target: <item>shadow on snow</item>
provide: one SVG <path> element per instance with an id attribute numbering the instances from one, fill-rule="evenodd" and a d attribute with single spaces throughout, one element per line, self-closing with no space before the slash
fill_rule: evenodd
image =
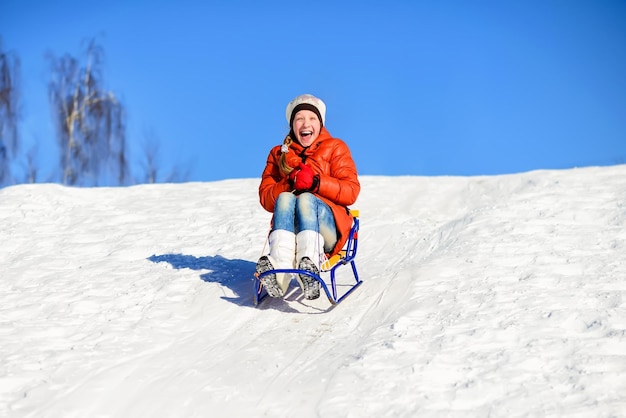
<path id="1" fill-rule="evenodd" d="M 152 255 L 146 259 L 155 263 L 166 262 L 176 269 L 210 270 L 200 275 L 201 280 L 208 283 L 217 283 L 228 288 L 234 293 L 234 297 L 223 296 L 220 298 L 240 306 L 254 306 L 253 293 L 253 283 L 256 263 L 250 261 L 237 259 L 228 259 L 219 255 L 198 257 L 190 255 L 176 254 L 166 254 L 162 255 Z M 292 288 L 283 299 L 271 300 L 264 301 L 257 309 L 272 309 L 284 312 L 301 313 L 325 313 L 331 308 L 325 300 L 320 303 L 324 306 L 307 306 L 320 304 L 319 300 L 306 302 L 298 288 Z"/>
<path id="2" fill-rule="evenodd" d="M 198 257 L 189 255 L 177 254 L 165 254 L 163 255 L 153 255 L 147 259 L 155 263 L 166 262 L 176 269 L 209 270 L 209 272 L 200 275 L 201 280 L 210 283 L 218 283 L 223 286 L 227 287 L 237 296 L 233 297 L 222 296 L 222 298 L 238 305 L 250 305 L 253 303 L 251 295 L 252 285 L 256 264 L 250 261 L 237 259 L 228 259 L 219 255 Z"/>

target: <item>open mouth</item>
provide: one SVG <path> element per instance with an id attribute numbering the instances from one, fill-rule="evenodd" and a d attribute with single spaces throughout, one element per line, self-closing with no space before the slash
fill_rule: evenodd
<path id="1" fill-rule="evenodd" d="M 308 130 L 306 131 L 301 131 L 300 134 L 302 138 L 307 137 L 311 135 L 312 135 L 312 131 L 308 131 Z"/>

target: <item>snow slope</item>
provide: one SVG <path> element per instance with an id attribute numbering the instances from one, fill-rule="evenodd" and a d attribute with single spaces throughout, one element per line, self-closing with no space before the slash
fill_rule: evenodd
<path id="1" fill-rule="evenodd" d="M 355 207 L 362 213 L 357 265 L 364 284 L 333 310 L 325 299 L 304 302 L 296 290 L 284 300 L 267 300 L 256 309 L 252 302 L 252 274 L 267 234 L 270 216 L 257 201 L 258 179 L 79 190 L 50 184 L 16 186 L 0 190 L 0 417 L 247 417 L 251 416 L 394 417 L 507 417 L 540 416 L 599 417 L 626 416 L 626 165 L 485 177 L 361 177 L 362 193 Z"/>

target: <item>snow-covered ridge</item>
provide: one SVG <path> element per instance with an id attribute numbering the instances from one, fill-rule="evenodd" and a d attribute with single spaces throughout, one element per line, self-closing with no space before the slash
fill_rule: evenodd
<path id="1" fill-rule="evenodd" d="M 0 190 L 0 416 L 23 417 L 153 416 L 157 417 L 254 416 L 499 416 L 624 416 L 626 404 L 626 165 L 479 177 L 361 177 L 362 193 L 356 205 L 362 218 L 357 266 L 364 284 L 340 305 L 330 311 L 323 299 L 307 306 L 296 291 L 285 300 L 268 300 L 256 309 L 252 304 L 252 271 L 263 249 L 271 215 L 258 206 L 258 178 L 205 183 L 143 185 L 125 188 L 79 189 L 50 184 L 16 186 Z"/>

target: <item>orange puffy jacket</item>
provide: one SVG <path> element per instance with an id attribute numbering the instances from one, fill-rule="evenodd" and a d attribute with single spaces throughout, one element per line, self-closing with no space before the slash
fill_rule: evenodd
<path id="1" fill-rule="evenodd" d="M 307 149 L 295 141 L 290 145 L 287 157 L 288 166 L 295 167 L 302 161 L 312 168 L 313 172 L 319 176 L 319 188 L 315 195 L 328 204 L 333 213 L 339 238 L 334 248 L 327 256 L 332 256 L 341 250 L 348 238 L 353 221 L 347 207 L 355 202 L 360 192 L 360 185 L 355 164 L 348 147 L 342 140 L 332 137 L 323 126 L 318 137 Z M 272 148 L 268 156 L 266 166 L 263 172 L 259 192 L 260 202 L 264 209 L 273 213 L 276 200 L 280 193 L 293 190 L 289 182 L 288 175 L 282 173 L 279 167 L 279 161 L 281 153 L 281 145 Z"/>

